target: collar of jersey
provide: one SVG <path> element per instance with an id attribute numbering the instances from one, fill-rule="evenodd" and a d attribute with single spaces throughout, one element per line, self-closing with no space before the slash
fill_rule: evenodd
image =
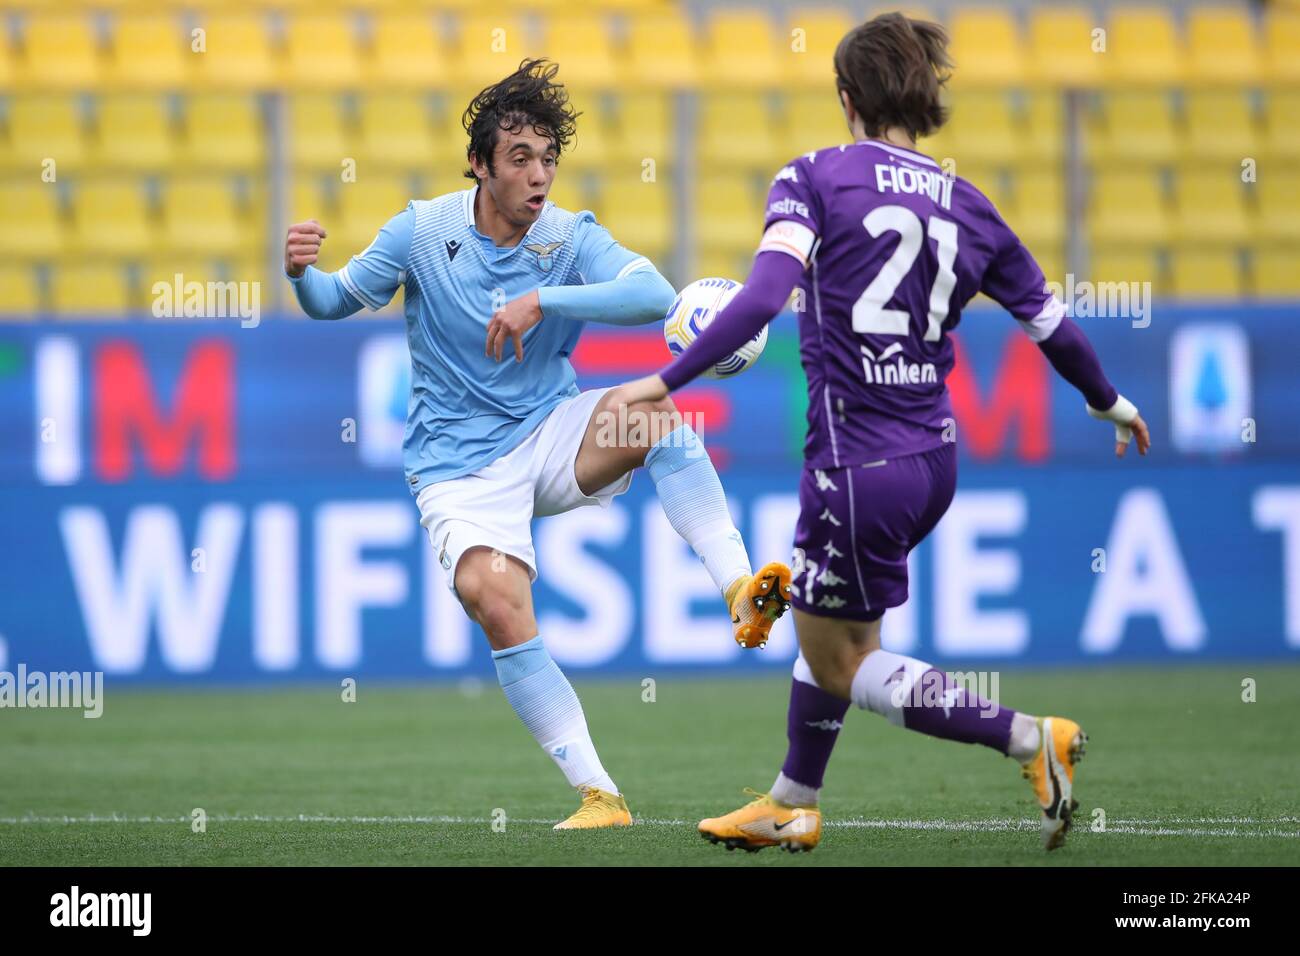
<path id="1" fill-rule="evenodd" d="M 531 234 L 532 226 L 514 247 L 498 247 L 492 238 L 479 232 L 475 226 L 473 211 L 477 193 L 479 188 L 477 184 L 465 191 L 464 207 L 466 226 L 488 262 L 493 263 L 511 256 L 528 241 Z M 540 215 L 537 222 L 541 221 Z"/>
<path id="2" fill-rule="evenodd" d="M 930 157 L 918 151 L 874 140 L 859 140 L 854 145 L 866 145 L 878 148 L 902 158 L 919 162 L 938 167 L 938 163 Z"/>

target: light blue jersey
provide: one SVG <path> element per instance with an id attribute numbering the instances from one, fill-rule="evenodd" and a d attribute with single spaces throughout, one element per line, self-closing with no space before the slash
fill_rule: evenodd
<path id="1" fill-rule="evenodd" d="M 472 473 L 518 446 L 560 401 L 579 393 L 569 358 L 588 319 L 633 325 L 661 319 L 676 294 L 648 260 L 621 247 L 588 211 L 573 213 L 549 203 L 518 245 L 501 249 L 474 227 L 475 187 L 429 200 L 415 200 L 385 225 L 371 245 L 335 274 L 310 269 L 293 281 L 302 308 L 315 318 L 339 318 L 364 306 L 381 309 L 403 285 L 412 377 L 404 444 L 404 468 L 412 494 L 431 484 Z M 500 363 L 484 354 L 487 326 L 495 310 L 536 289 L 544 318 L 523 335 L 524 361 L 516 362 L 508 341 Z"/>

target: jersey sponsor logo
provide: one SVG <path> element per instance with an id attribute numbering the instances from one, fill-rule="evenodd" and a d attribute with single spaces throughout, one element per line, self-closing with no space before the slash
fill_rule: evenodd
<path id="1" fill-rule="evenodd" d="M 938 382 L 936 366 L 932 363 L 919 363 L 908 361 L 905 356 L 896 354 L 902 350 L 901 343 L 894 343 L 884 350 L 878 357 L 864 345 L 860 346 L 863 359 L 864 376 L 868 384 L 896 386 L 901 385 L 932 384 Z M 896 361 L 889 362 L 896 355 Z"/>
<path id="2" fill-rule="evenodd" d="M 946 176 L 940 171 L 930 171 L 912 168 L 906 165 L 876 164 L 876 188 L 882 193 L 887 191 L 903 194 L 923 194 L 945 209 L 951 209 L 952 192 L 954 180 Z"/>
<path id="3" fill-rule="evenodd" d="M 563 245 L 564 241 L 560 240 L 545 244 L 535 243 L 525 244 L 524 248 L 537 256 L 538 264 L 543 271 L 551 271 L 554 253 Z"/>
<path id="4" fill-rule="evenodd" d="M 792 166 L 788 165 L 779 170 L 772 180 L 773 185 L 778 182 L 784 180 L 788 180 L 798 183 L 797 170 Z"/>
<path id="5" fill-rule="evenodd" d="M 454 260 L 460 248 L 460 240 L 446 240 L 445 244 L 449 262 Z"/>
<path id="6" fill-rule="evenodd" d="M 769 205 L 767 212 L 768 216 L 795 214 L 805 218 L 809 218 L 809 211 L 807 205 L 792 198 L 787 197 Z"/>

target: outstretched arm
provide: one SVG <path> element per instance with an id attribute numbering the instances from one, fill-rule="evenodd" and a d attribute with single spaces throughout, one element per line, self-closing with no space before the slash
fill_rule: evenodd
<path id="1" fill-rule="evenodd" d="M 330 320 L 342 318 L 354 313 L 364 306 L 373 310 L 381 309 L 391 298 L 403 281 L 409 254 L 415 213 L 409 207 L 388 221 L 369 246 L 337 272 L 327 273 L 314 268 L 321 244 L 327 233 L 316 220 L 310 220 L 290 226 L 285 247 L 285 274 L 292 284 L 301 307 L 313 319 Z"/>

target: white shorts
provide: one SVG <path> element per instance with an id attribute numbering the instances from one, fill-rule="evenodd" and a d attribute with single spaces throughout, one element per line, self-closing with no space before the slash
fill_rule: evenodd
<path id="1" fill-rule="evenodd" d="M 530 527 L 532 518 L 563 513 L 585 505 L 608 506 L 613 497 L 628 491 L 632 477 L 631 471 L 589 496 L 580 491 L 575 474 L 576 458 L 592 414 L 608 388 L 589 390 L 559 403 L 521 445 L 472 474 L 426 486 L 416 497 L 422 526 L 426 528 L 453 593 L 455 572 L 462 555 L 472 547 L 487 547 L 514 557 L 527 565 L 532 581 L 538 577 Z"/>

